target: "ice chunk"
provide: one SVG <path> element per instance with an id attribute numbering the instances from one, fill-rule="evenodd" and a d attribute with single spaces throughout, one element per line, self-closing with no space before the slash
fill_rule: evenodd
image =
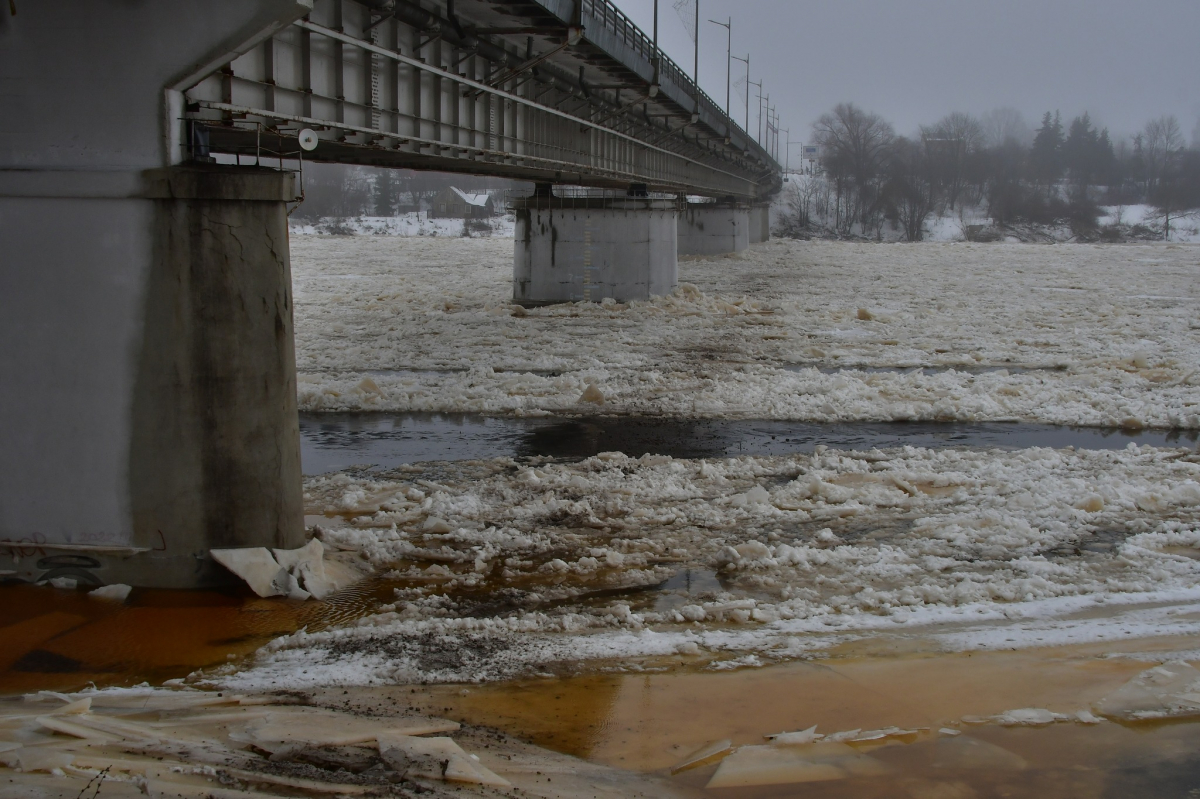
<path id="1" fill-rule="evenodd" d="M 53 711 L 51 715 L 76 715 L 90 712 L 92 702 L 91 697 L 84 697 L 84 698 L 72 701 Z"/>
<path id="2" fill-rule="evenodd" d="M 483 766 L 463 750 L 450 737 L 420 738 L 402 735 L 381 735 L 378 739 L 379 754 L 396 771 L 422 777 L 460 783 L 475 784 L 496 787 L 511 787 L 511 783 Z"/>
<path id="3" fill-rule="evenodd" d="M 261 597 L 281 596 L 288 594 L 288 572 L 277 562 L 268 549 L 261 547 L 253 548 L 223 549 L 214 549 L 209 552 L 215 560 L 245 581 L 256 594 Z"/>
<path id="4" fill-rule="evenodd" d="M 920 731 L 915 729 L 906 729 L 893 726 L 886 728 L 864 731 L 850 739 L 846 742 L 856 746 L 863 745 L 872 746 L 894 741 L 907 744 L 915 742 L 920 735 Z"/>
<path id="5" fill-rule="evenodd" d="M 453 528 L 449 523 L 439 517 L 431 516 L 424 521 L 422 528 L 424 531 L 437 534 L 442 534 L 452 532 Z"/>
<path id="6" fill-rule="evenodd" d="M 730 499 L 730 503 L 735 507 L 746 507 L 750 505 L 765 505 L 770 504 L 770 495 L 768 491 L 761 486 L 755 486 L 744 493 L 733 495 Z"/>
<path id="7" fill-rule="evenodd" d="M 582 393 L 579 400 L 581 402 L 586 402 L 601 405 L 605 403 L 605 397 L 602 391 L 594 383 L 588 385 Z"/>
<path id="8" fill-rule="evenodd" d="M 79 582 L 74 578 L 68 577 L 62 577 L 51 578 L 49 582 L 53 587 L 64 590 L 75 590 Z"/>
<path id="9" fill-rule="evenodd" d="M 298 586 L 319 601 L 338 588 L 337 582 L 331 579 L 325 568 L 323 543 L 315 538 L 303 547 L 292 550 L 274 549 L 273 553 L 278 563 L 289 572 L 297 582 Z M 296 598 L 307 598 L 297 596 L 294 590 L 288 593 Z"/>
<path id="10" fill-rule="evenodd" d="M 717 569 L 723 569 L 727 570 L 735 568 L 741 559 L 741 555 L 738 550 L 731 546 L 723 546 L 716 555 L 715 560 L 715 565 Z"/>
<path id="11" fill-rule="evenodd" d="M 1088 710 L 1084 709 L 1078 711 L 1073 715 L 1073 719 L 1079 723 L 1088 724 L 1097 724 L 1102 722 L 1105 720 L 1096 716 Z"/>
<path id="12" fill-rule="evenodd" d="M 50 772 L 68 767 L 74 762 L 75 756 L 69 752 L 44 746 L 26 746 L 7 754 L 6 760 L 16 763 L 16 767 L 26 772 Z"/>
<path id="13" fill-rule="evenodd" d="M 884 774 L 889 770 L 883 763 L 863 754 L 844 744 L 821 741 L 804 745 L 770 745 L 741 747 L 723 760 L 706 787 L 711 788 L 800 783 L 843 779 L 849 777 L 870 777 Z"/>
<path id="14" fill-rule="evenodd" d="M 1097 494 L 1090 494 L 1081 500 L 1074 506 L 1078 509 L 1090 513 L 1095 513 L 1104 509 L 1105 504 L 1103 498 Z"/>
<path id="15" fill-rule="evenodd" d="M 318 539 L 312 539 L 304 546 L 297 549 L 272 549 L 274 557 L 280 566 L 293 573 L 301 565 L 315 567 L 322 563 L 324 554 L 324 547 Z"/>
<path id="16" fill-rule="evenodd" d="M 383 396 L 383 391 L 371 377 L 365 377 L 355 386 L 354 390 L 359 393 L 366 396 Z"/>
<path id="17" fill-rule="evenodd" d="M 728 755 L 732 750 L 732 743 L 730 739 L 724 739 L 707 745 L 691 753 L 670 768 L 673 774 L 712 763 Z"/>
<path id="18" fill-rule="evenodd" d="M 961 770 L 1025 770 L 1028 765 L 1024 759 L 1012 752 L 987 742 L 964 735 L 954 737 L 939 738 L 936 743 L 934 767 Z"/>
<path id="19" fill-rule="evenodd" d="M 110 584 L 93 590 L 88 593 L 89 597 L 100 600 L 122 603 L 126 600 L 132 590 L 131 586 L 123 584 Z"/>
<path id="20" fill-rule="evenodd" d="M 770 550 L 766 545 L 758 541 L 751 541 L 736 546 L 735 548 L 741 559 L 748 560 L 761 560 L 770 557 Z"/>
<path id="21" fill-rule="evenodd" d="M 1046 726 L 1069 717 L 1040 708 L 1024 708 L 1006 711 L 993 717 L 995 722 L 1003 726 Z"/>
<path id="22" fill-rule="evenodd" d="M 441 719 L 420 717 L 408 718 L 378 718 L 354 717 L 332 712 L 308 709 L 301 711 L 279 711 L 270 713 L 262 720 L 246 727 L 244 740 L 271 752 L 283 745 L 304 744 L 315 746 L 341 746 L 376 741 L 380 735 L 398 735 L 411 736 L 454 731 L 460 727 L 458 723 Z"/>
<path id="23" fill-rule="evenodd" d="M 1200 685 L 1200 672 L 1184 661 L 1171 661 L 1141 672 L 1124 685 L 1106 696 L 1094 705 L 1094 709 L 1100 716 L 1127 719 L 1144 719 L 1171 716 L 1200 714 L 1200 693 L 1193 693 Z"/>
<path id="24" fill-rule="evenodd" d="M 815 725 L 802 731 L 784 732 L 774 734 L 766 735 L 765 738 L 773 743 L 778 745 L 811 743 L 822 737 L 816 733 L 817 726 Z"/>

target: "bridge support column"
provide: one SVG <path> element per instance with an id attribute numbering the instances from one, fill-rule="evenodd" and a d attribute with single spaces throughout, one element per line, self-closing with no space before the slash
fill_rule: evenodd
<path id="1" fill-rule="evenodd" d="M 767 242 L 770 237 L 770 206 L 765 204 L 751 206 L 748 213 L 749 225 L 749 243 L 753 244 Z"/>
<path id="2" fill-rule="evenodd" d="M 209 549 L 244 546 L 297 547 L 304 543 L 286 201 L 294 197 L 292 175 L 271 170 L 213 166 L 114 173 L 0 171 L 0 241 L 4 241 L 6 264 L 0 277 L 0 442 L 0 559 L 0 567 L 32 581 L 61 575 L 81 581 L 168 587 L 191 587 L 227 581 L 230 576 L 207 556 Z"/>
<path id="3" fill-rule="evenodd" d="M 678 254 L 683 255 L 711 255 L 738 252 L 746 249 L 750 242 L 750 217 L 747 207 L 721 202 L 717 203 L 689 203 L 679 215 L 678 228 Z"/>
<path id="4" fill-rule="evenodd" d="M 513 302 L 529 306 L 578 301 L 598 302 L 608 297 L 622 303 L 670 293 L 677 286 L 677 211 L 675 202 L 636 197 L 609 199 L 567 199 L 541 193 L 527 199 L 516 209 Z"/>

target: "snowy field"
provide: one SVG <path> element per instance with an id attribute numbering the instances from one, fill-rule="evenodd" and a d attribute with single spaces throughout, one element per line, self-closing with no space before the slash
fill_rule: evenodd
<path id="1" fill-rule="evenodd" d="M 592 412 L 827 421 L 1022 421 L 1102 426 L 1200 428 L 1200 247 L 1176 244 L 1119 246 L 983 244 L 878 245 L 774 240 L 737 256 L 680 261 L 680 287 L 673 296 L 625 305 L 578 304 L 526 310 L 511 305 L 511 239 L 293 236 L 292 244 L 301 407 L 306 410 L 473 411 L 500 414 Z"/>

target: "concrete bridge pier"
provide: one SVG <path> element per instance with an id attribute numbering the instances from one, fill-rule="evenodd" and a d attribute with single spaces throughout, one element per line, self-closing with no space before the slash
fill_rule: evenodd
<path id="1" fill-rule="evenodd" d="M 83 585 L 117 583 L 164 587 L 189 587 L 224 582 L 229 576 L 207 556 L 209 549 L 252 545 L 294 548 L 304 543 L 286 204 L 295 195 L 291 173 L 235 167 L 199 166 L 152 169 L 104 185 L 88 173 L 0 174 L 0 236 L 11 260 L 0 274 L 0 338 L 8 343 L 0 355 L 0 486 L 0 568 L 29 581 L 68 576 Z"/>
<path id="2" fill-rule="evenodd" d="M 608 297 L 622 303 L 670 293 L 677 286 L 677 245 L 678 215 L 676 202 L 635 196 L 620 198 L 558 198 L 545 191 L 522 201 L 516 209 L 513 301 L 529 307 L 564 302 L 598 302 Z"/>
<path id="3" fill-rule="evenodd" d="M 750 211 L 746 206 L 727 202 L 710 203 L 688 203 L 685 209 L 680 212 L 678 222 L 678 255 L 712 255 L 739 252 L 746 249 L 750 243 Z"/>
<path id="4" fill-rule="evenodd" d="M 286 206 L 296 196 L 293 175 L 269 169 L 187 163 L 184 90 L 312 9 L 305 0 L 215 0 L 203 3 L 70 2 L 61 6 L 19 2 L 20 14 L 0 13 L 0 210 L 0 577 L 36 581 L 64 578 L 85 586 L 106 583 L 191 588 L 235 579 L 208 557 L 212 547 L 300 547 L 303 530 Z"/>
<path id="5" fill-rule="evenodd" d="M 770 206 L 766 204 L 758 204 L 750 207 L 748 212 L 749 230 L 749 243 L 754 244 L 766 242 L 770 239 Z"/>

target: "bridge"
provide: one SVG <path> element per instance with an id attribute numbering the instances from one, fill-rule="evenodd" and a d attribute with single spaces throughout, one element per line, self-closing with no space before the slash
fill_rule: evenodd
<path id="1" fill-rule="evenodd" d="M 0 436 L 0 574 L 35 580 L 57 575 L 84 581 L 174 586 L 209 584 L 222 574 L 208 555 L 211 548 L 300 546 L 303 530 L 286 212 L 302 195 L 303 162 L 319 161 L 500 176 L 533 182 L 537 189 L 517 203 L 513 299 L 524 304 L 647 297 L 675 287 L 678 254 L 735 251 L 766 237 L 766 204 L 782 183 L 780 165 L 608 0 L 167 0 L 146 5 L 107 0 L 71 0 L 53 7 L 18 0 L 0 15 L 0 235 L 7 263 L 0 273 Z"/>

